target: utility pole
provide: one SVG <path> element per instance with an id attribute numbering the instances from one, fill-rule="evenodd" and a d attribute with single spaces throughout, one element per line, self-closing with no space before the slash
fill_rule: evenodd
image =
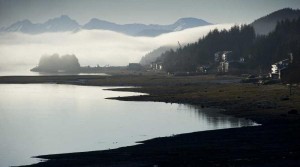
<path id="1" fill-rule="evenodd" d="M 289 56 L 290 62 L 291 63 L 293 63 L 293 53 L 289 53 L 290 58 Z"/>
<path id="2" fill-rule="evenodd" d="M 178 42 L 179 48 L 182 49 L 182 47 L 179 41 Z"/>
<path id="3" fill-rule="evenodd" d="M 287 79 L 289 80 L 289 92 L 291 96 L 292 94 L 292 87 L 293 81 L 292 83 L 291 78 Z M 293 62 L 293 53 L 289 53 L 290 58 L 289 56 L 290 64 L 294 63 Z M 289 64 L 289 66 L 290 66 L 290 65 Z"/>

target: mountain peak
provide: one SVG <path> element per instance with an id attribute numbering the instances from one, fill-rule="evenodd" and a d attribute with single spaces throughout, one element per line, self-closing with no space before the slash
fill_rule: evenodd
<path id="1" fill-rule="evenodd" d="M 33 23 L 29 20 L 27 19 L 23 19 L 25 20 L 19 21 L 16 23 L 25 24 L 31 24 Z"/>
<path id="2" fill-rule="evenodd" d="M 184 29 L 196 27 L 205 25 L 209 25 L 210 23 L 200 19 L 190 17 L 182 18 L 178 19 L 175 23 L 168 25 L 164 25 L 152 24 L 148 25 L 139 23 L 127 24 L 119 24 L 103 20 L 100 20 L 96 18 L 92 18 L 89 22 L 82 26 L 78 24 L 75 20 L 71 19 L 68 15 L 63 15 L 50 19 L 43 23 L 34 24 L 27 20 L 26 20 L 13 24 L 7 28 L 2 28 L 1 31 L 18 32 L 33 34 L 48 32 L 59 32 L 72 31 L 76 31 L 80 29 L 85 29 L 89 30 L 93 29 L 97 29 L 113 31 L 133 36 L 156 36 L 165 33 L 176 31 L 184 30 Z"/>
<path id="3" fill-rule="evenodd" d="M 202 21 L 201 19 L 190 17 L 183 17 L 185 18 L 180 18 L 175 22 L 186 22 L 193 21 L 197 21 L 201 20 Z"/>
<path id="4" fill-rule="evenodd" d="M 175 23 L 197 23 L 195 22 L 201 23 L 199 22 L 204 23 L 209 23 L 201 19 L 190 17 L 185 17 L 183 18 L 178 19 Z M 210 22 L 209 24 L 211 24 Z"/>
<path id="5" fill-rule="evenodd" d="M 58 18 L 62 19 L 71 20 L 71 18 L 67 15 L 62 15 Z"/>
<path id="6" fill-rule="evenodd" d="M 44 23 L 44 25 L 47 31 L 53 32 L 68 31 L 75 31 L 79 29 L 80 27 L 80 26 L 76 21 L 71 19 L 69 16 L 65 15 L 60 15 L 62 16 L 51 19 Z"/>
<path id="7" fill-rule="evenodd" d="M 111 28 L 115 28 L 115 26 L 118 26 L 114 23 L 102 20 L 96 18 L 92 18 L 89 22 L 82 26 L 83 29 L 89 29 L 87 30 L 95 29 L 99 29 L 110 30 Z"/>
<path id="8" fill-rule="evenodd" d="M 97 18 L 92 18 L 86 25 L 88 24 L 95 23 L 110 24 L 116 24 L 108 21 L 102 20 L 101 20 Z"/>
<path id="9" fill-rule="evenodd" d="M 185 29 L 201 26 L 207 25 L 211 25 L 212 24 L 201 19 L 190 17 L 184 17 L 186 18 L 182 18 L 178 19 L 173 25 L 170 26 L 172 27 L 174 31 L 179 31 Z"/>
<path id="10" fill-rule="evenodd" d="M 27 28 L 33 25 L 32 22 L 27 19 L 20 21 L 18 21 L 14 23 L 8 27 L 6 27 L 2 28 L 2 31 L 12 32 L 23 31 L 29 29 Z"/>
<path id="11" fill-rule="evenodd" d="M 79 25 L 76 21 L 70 18 L 69 16 L 65 15 L 61 15 L 61 16 L 50 19 L 46 22 L 45 23 L 45 24 L 49 23 L 58 22 L 70 23 Z"/>

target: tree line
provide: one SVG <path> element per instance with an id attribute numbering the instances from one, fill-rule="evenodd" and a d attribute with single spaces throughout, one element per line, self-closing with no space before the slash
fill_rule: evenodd
<path id="1" fill-rule="evenodd" d="M 200 38 L 197 42 L 189 44 L 181 48 L 175 50 L 171 49 L 163 53 L 157 60 L 163 62 L 164 69 L 168 72 L 188 72 L 195 71 L 198 65 L 214 65 L 214 54 L 219 51 L 232 51 L 232 57 L 237 58 L 241 57 L 245 59 L 244 68 L 255 71 L 259 70 L 267 72 L 272 64 L 283 59 L 288 58 L 289 54 L 292 53 L 294 58 L 295 63 L 299 64 L 300 46 L 300 18 L 297 19 L 292 21 L 288 20 L 278 22 L 275 30 L 267 35 L 256 35 L 254 29 L 251 25 L 234 26 L 228 30 L 222 30 L 220 31 L 216 29 L 208 33 L 207 36 Z"/>

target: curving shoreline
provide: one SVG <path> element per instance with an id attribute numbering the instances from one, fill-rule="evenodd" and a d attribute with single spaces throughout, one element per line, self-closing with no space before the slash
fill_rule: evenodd
<path id="1" fill-rule="evenodd" d="M 262 124 L 262 126 L 237 128 L 202 132 L 198 132 L 154 139 L 143 141 L 141 145 L 120 148 L 112 150 L 97 151 L 82 153 L 76 153 L 53 155 L 38 156 L 38 158 L 49 159 L 48 161 L 33 165 L 31 166 L 147 166 L 151 166 L 155 165 L 162 166 L 237 166 L 283 166 L 279 164 L 287 166 L 298 166 L 300 157 L 300 145 L 298 141 L 300 135 L 294 132 L 300 131 L 299 114 L 293 114 L 288 112 L 293 109 L 299 109 L 300 105 L 300 96 L 299 87 L 295 88 L 294 94 L 286 100 L 282 99 L 288 94 L 287 88 L 283 85 L 278 84 L 274 85 L 263 85 L 259 86 L 251 84 L 240 84 L 235 81 L 240 78 L 229 76 L 204 76 L 182 77 L 159 76 L 151 75 L 147 76 L 132 75 L 128 76 L 56 76 L 16 77 L 0 77 L 0 83 L 9 83 L 13 84 L 18 83 L 46 83 L 50 82 L 54 83 L 99 86 L 142 86 L 135 88 L 129 88 L 115 89 L 118 91 L 132 91 L 150 94 L 145 96 L 129 97 L 118 97 L 112 99 L 122 100 L 145 101 L 156 101 L 174 103 L 181 103 L 197 105 L 203 107 L 212 107 L 223 108 L 225 114 L 251 119 Z"/>

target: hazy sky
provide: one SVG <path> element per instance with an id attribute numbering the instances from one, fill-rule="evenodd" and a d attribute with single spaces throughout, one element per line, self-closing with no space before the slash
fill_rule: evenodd
<path id="1" fill-rule="evenodd" d="M 150 23 L 169 24 L 182 17 L 195 17 L 203 19 L 213 23 L 248 23 L 258 18 L 276 10 L 287 7 L 294 8 L 300 8 L 300 0 L 0 0 L 0 26 L 6 26 L 18 20 L 28 19 L 34 22 L 43 22 L 51 18 L 66 14 L 77 21 L 81 24 L 88 22 L 92 17 L 119 23 L 131 23 L 135 22 L 144 23 Z"/>

